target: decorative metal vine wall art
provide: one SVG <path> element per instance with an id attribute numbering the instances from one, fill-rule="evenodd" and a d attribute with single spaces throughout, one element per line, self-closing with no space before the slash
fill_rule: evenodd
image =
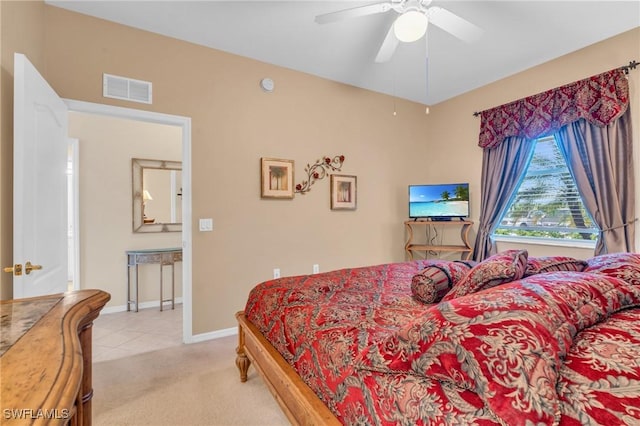
<path id="1" fill-rule="evenodd" d="M 305 171 L 307 174 L 307 179 L 302 181 L 302 183 L 295 185 L 295 191 L 297 193 L 304 194 L 310 190 L 315 181 L 322 179 L 330 172 L 335 171 L 340 171 L 343 163 L 345 159 L 344 155 L 339 155 L 332 158 L 326 156 L 316 161 L 314 165 L 307 164 Z"/>

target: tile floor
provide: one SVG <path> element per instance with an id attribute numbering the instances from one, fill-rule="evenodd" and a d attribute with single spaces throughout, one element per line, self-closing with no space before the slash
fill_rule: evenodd
<path id="1" fill-rule="evenodd" d="M 181 345 L 182 341 L 182 304 L 176 304 L 174 310 L 166 309 L 162 312 L 157 308 L 142 309 L 138 312 L 122 312 L 107 314 L 102 314 L 94 321 L 93 332 L 93 362 L 99 362 Z"/>

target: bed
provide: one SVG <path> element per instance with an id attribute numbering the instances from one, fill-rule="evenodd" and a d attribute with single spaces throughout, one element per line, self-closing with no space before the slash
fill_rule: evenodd
<path id="1" fill-rule="evenodd" d="M 287 277 L 261 283 L 251 290 L 244 311 L 238 313 L 239 339 L 236 362 L 242 382 L 247 380 L 249 365 L 255 366 L 292 424 L 403 424 L 520 425 L 640 424 L 640 255 L 628 253 L 608 254 L 583 261 L 564 257 L 529 258 L 525 250 L 512 250 L 495 255 L 480 263 L 420 260 L 341 270 L 307 276 Z"/>

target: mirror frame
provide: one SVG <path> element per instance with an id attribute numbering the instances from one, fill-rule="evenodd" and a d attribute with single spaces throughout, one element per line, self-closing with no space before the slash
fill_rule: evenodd
<path id="1" fill-rule="evenodd" d="M 132 195 L 133 229 L 133 233 L 182 232 L 182 223 L 144 223 L 143 216 L 143 173 L 144 169 L 170 170 L 182 170 L 182 162 L 178 161 L 152 160 L 146 159 L 132 158 Z"/>

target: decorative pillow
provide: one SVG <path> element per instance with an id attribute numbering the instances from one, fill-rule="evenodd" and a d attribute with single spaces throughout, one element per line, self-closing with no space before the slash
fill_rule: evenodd
<path id="1" fill-rule="evenodd" d="M 521 279 L 524 275 L 527 263 L 528 254 L 527 250 L 509 250 L 492 256 L 479 263 L 470 270 L 464 278 L 454 285 L 451 291 L 441 300 L 446 301 L 505 283 Z"/>
<path id="2" fill-rule="evenodd" d="M 501 425 L 519 425 L 558 424 L 560 417 L 560 403 L 556 388 L 561 363 L 578 332 L 603 320 L 613 313 L 640 302 L 640 288 L 629 284 L 620 279 L 597 274 L 569 272 L 555 272 L 531 277 L 503 285 L 489 292 L 476 293 L 432 306 L 423 314 L 377 343 L 363 350 L 355 361 L 356 369 L 395 374 L 408 373 L 451 384 L 459 388 L 475 392 Z"/>
<path id="3" fill-rule="evenodd" d="M 589 272 L 598 273 L 620 278 L 629 283 L 635 285 L 640 285 L 640 254 L 623 252 L 625 253 L 614 253 L 602 255 L 587 259 L 587 266 L 583 272 Z"/>
<path id="4" fill-rule="evenodd" d="M 429 304 L 440 301 L 445 294 L 451 289 L 454 284 L 461 280 L 476 263 L 473 261 L 435 261 L 432 265 L 428 266 L 413 277 L 411 285 L 412 294 L 418 301 Z"/>
<path id="5" fill-rule="evenodd" d="M 541 273 L 548 272 L 566 271 L 575 272 L 581 272 L 588 266 L 586 261 L 564 256 L 548 256 L 546 257 L 529 257 L 527 261 L 527 265 L 524 276 L 525 277 Z"/>

